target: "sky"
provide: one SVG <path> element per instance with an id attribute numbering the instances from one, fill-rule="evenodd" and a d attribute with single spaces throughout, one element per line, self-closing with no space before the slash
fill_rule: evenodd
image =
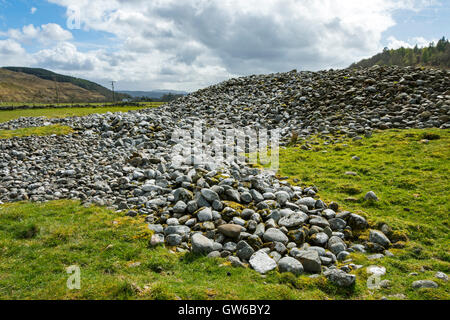
<path id="1" fill-rule="evenodd" d="M 264 73 L 283 72 L 295 69 L 313 71 L 348 67 L 352 63 L 380 52 L 385 47 L 393 48 L 423 46 L 450 34 L 450 0 L 244 0 L 10 0 L 0 0 L 0 66 L 20 66 L 45 68 L 60 73 L 88 79 L 106 86 L 113 79 L 118 90 L 147 90 L 164 89 L 193 91 L 233 77 Z"/>

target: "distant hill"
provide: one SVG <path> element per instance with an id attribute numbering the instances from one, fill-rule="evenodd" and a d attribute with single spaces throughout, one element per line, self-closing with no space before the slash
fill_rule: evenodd
<path id="1" fill-rule="evenodd" d="M 189 93 L 183 91 L 169 90 L 153 90 L 151 91 L 117 91 L 121 93 L 127 94 L 134 98 L 142 97 L 146 97 L 159 99 L 166 95 L 170 94 L 175 95 L 185 95 Z"/>
<path id="2" fill-rule="evenodd" d="M 13 67 L 0 68 L 0 102 L 7 102 L 48 103 L 93 102 L 101 102 L 112 101 L 112 91 L 96 83 L 86 80 L 69 76 L 58 74 L 48 70 L 39 68 Z M 120 93 L 115 96 L 115 100 L 120 100 L 130 96 Z"/>
<path id="3" fill-rule="evenodd" d="M 386 48 L 380 53 L 368 59 L 365 59 L 351 65 L 350 68 L 359 67 L 370 67 L 374 65 L 386 65 L 409 66 L 427 66 L 445 68 L 450 68 L 450 43 L 444 36 L 437 44 L 431 43 L 428 47 L 420 48 L 417 45 L 413 48 L 400 48 L 395 50 Z"/>

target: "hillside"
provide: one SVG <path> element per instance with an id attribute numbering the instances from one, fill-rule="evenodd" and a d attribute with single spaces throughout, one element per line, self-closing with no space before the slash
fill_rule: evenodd
<path id="1" fill-rule="evenodd" d="M 59 74 L 44 69 L 17 67 L 5 67 L 0 69 L 0 102 L 48 103 L 95 102 L 111 101 L 112 97 L 112 92 L 106 88 L 90 81 Z M 115 100 L 120 100 L 128 95 L 118 94 Z"/>
<path id="2" fill-rule="evenodd" d="M 437 44 L 431 43 L 428 47 L 420 48 L 416 47 L 412 49 L 410 48 L 400 48 L 395 50 L 393 49 L 386 48 L 380 53 L 368 59 L 365 59 L 351 65 L 350 68 L 359 67 L 370 67 L 374 65 L 386 65 L 409 66 L 425 66 L 445 68 L 450 68 L 450 43 L 444 36 Z"/>

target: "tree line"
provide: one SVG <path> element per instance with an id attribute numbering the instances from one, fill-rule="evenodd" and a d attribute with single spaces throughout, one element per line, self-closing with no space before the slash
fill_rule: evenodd
<path id="1" fill-rule="evenodd" d="M 417 45 L 413 48 L 406 48 L 402 47 L 398 49 L 394 49 L 384 48 L 383 52 L 376 55 L 368 59 L 365 59 L 351 65 L 350 68 L 359 67 L 370 67 L 374 65 L 386 65 L 409 66 L 428 66 L 444 68 L 450 68 L 450 41 L 444 37 L 436 43 L 432 42 L 427 47 L 419 48 Z"/>
<path id="2" fill-rule="evenodd" d="M 169 102 L 177 99 L 184 96 L 183 94 L 177 94 L 167 93 L 169 94 L 164 94 L 161 98 L 157 98 L 144 96 L 131 98 L 130 101 L 135 102 Z"/>

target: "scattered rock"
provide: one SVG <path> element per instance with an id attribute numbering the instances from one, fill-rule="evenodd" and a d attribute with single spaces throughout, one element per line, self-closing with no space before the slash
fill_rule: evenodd
<path id="1" fill-rule="evenodd" d="M 242 240 L 239 242 L 238 243 L 236 248 L 237 250 L 236 254 L 241 260 L 248 261 L 255 251 L 254 250 L 246 241 Z"/>
<path id="2" fill-rule="evenodd" d="M 343 287 L 350 287 L 354 285 L 356 281 L 356 276 L 351 274 L 349 274 L 341 270 L 337 269 L 330 269 L 325 272 L 324 273 L 325 277 L 331 282 L 338 286 Z"/>
<path id="3" fill-rule="evenodd" d="M 386 248 L 388 248 L 391 244 L 390 240 L 380 231 L 376 230 L 370 230 L 369 237 L 369 241 L 380 245 Z"/>
<path id="4" fill-rule="evenodd" d="M 375 254 L 368 256 L 367 259 L 371 260 L 375 260 L 383 258 L 385 256 L 382 254 Z"/>
<path id="5" fill-rule="evenodd" d="M 439 285 L 435 282 L 430 280 L 418 280 L 413 282 L 412 286 L 414 289 L 427 288 L 437 288 L 438 286 Z"/>
<path id="6" fill-rule="evenodd" d="M 365 200 L 372 201 L 377 201 L 379 200 L 375 193 L 372 191 L 368 191 L 370 192 L 367 192 L 364 198 Z"/>
<path id="7" fill-rule="evenodd" d="M 371 275 L 375 275 L 382 276 L 386 274 L 386 269 L 385 267 L 375 266 L 370 266 L 366 268 L 366 270 L 367 274 Z"/>
<path id="8" fill-rule="evenodd" d="M 203 208 L 205 209 L 201 209 L 197 214 L 197 217 L 200 222 L 211 221 L 212 219 L 212 213 L 211 208 Z"/>
<path id="9" fill-rule="evenodd" d="M 435 277 L 444 281 L 448 281 L 448 277 L 445 273 L 441 272 L 436 272 L 435 275 Z"/>

